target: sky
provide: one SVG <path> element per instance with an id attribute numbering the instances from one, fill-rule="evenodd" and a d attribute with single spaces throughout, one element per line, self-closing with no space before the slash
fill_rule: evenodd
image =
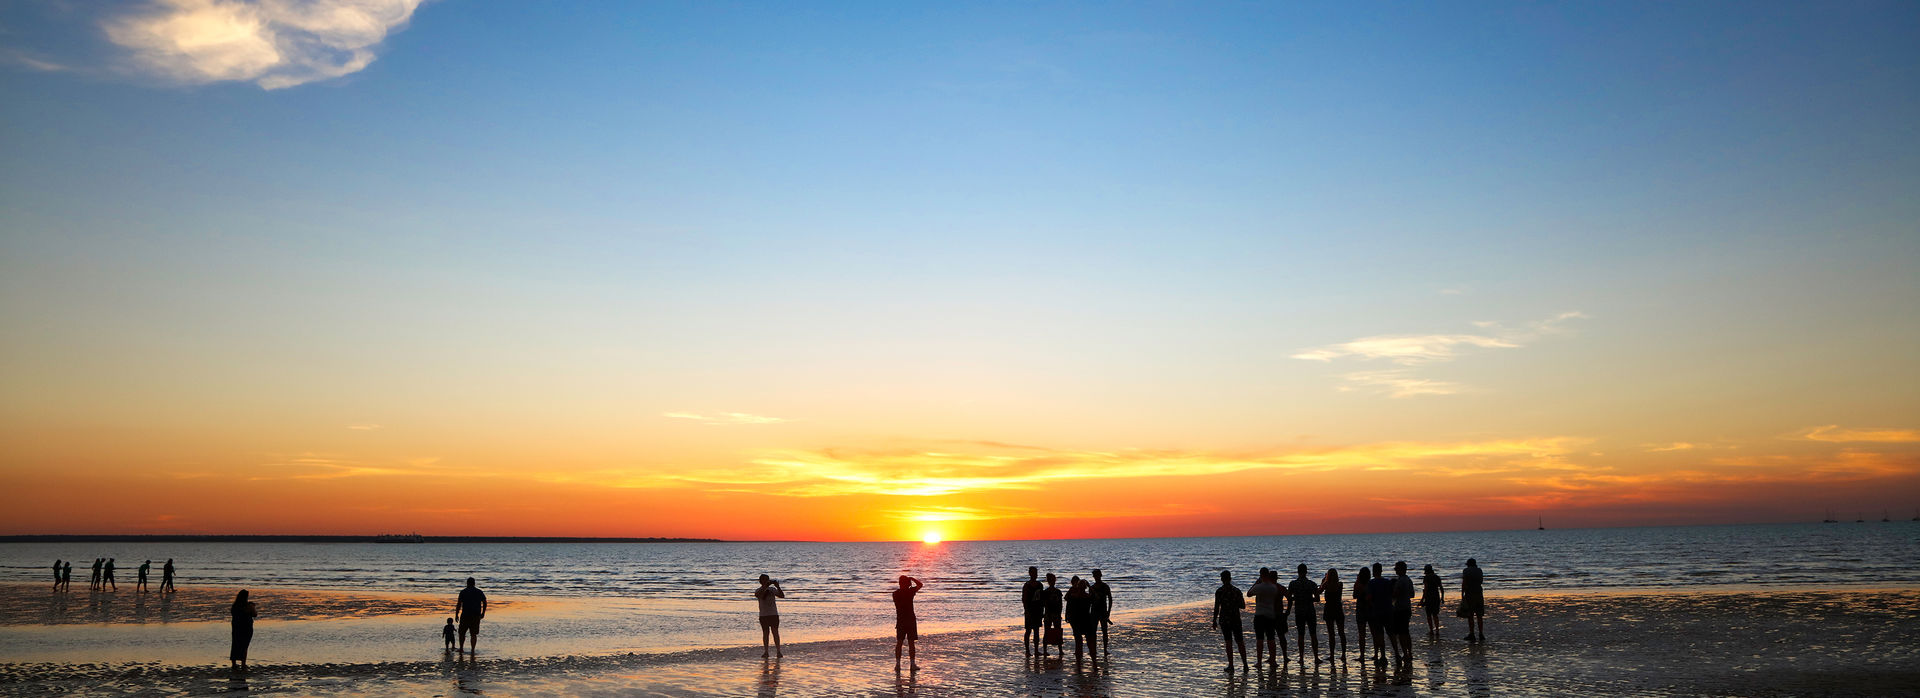
<path id="1" fill-rule="evenodd" d="M 0 5 L 0 484 L 10 491 L 0 534 L 147 533 L 661 536 L 821 540 L 974 539 L 1286 534 L 1798 521 L 1920 516 L 1920 4 L 1906 2 L 1248 3 L 969 3 L 483 2 L 472 0 L 26 0 Z"/>

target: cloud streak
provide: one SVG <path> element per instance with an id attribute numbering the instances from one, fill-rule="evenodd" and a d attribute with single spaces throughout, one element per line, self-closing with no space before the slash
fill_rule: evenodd
<path id="1" fill-rule="evenodd" d="M 129 51 L 137 71 L 179 83 L 251 82 L 265 89 L 281 89 L 356 73 L 374 62 L 377 45 L 406 24 L 422 0 L 153 0 L 142 10 L 106 19 L 101 25 L 110 41 Z"/>
<path id="2" fill-rule="evenodd" d="M 790 421 L 784 418 L 735 412 L 727 412 L 708 414 L 685 412 L 668 412 L 661 415 L 667 418 L 694 421 L 709 425 L 754 425 L 784 423 Z"/>
<path id="3" fill-rule="evenodd" d="M 1826 425 L 1809 429 L 1801 436 L 1809 440 L 1833 443 L 1866 442 L 1881 443 L 1911 443 L 1920 442 L 1920 430 L 1910 429 L 1860 429 L 1842 428 L 1837 425 Z"/>
<path id="4" fill-rule="evenodd" d="M 1569 311 L 1518 327 L 1508 327 L 1492 322 L 1476 322 L 1481 333 L 1457 333 L 1376 335 L 1299 351 L 1289 358 L 1327 363 L 1343 359 L 1367 361 L 1384 360 L 1405 368 L 1347 373 L 1341 377 L 1348 383 L 1344 390 L 1367 389 L 1397 398 L 1455 394 L 1466 391 L 1462 384 L 1418 377 L 1412 373 L 1411 367 L 1451 361 L 1473 350 L 1522 348 L 1546 336 L 1566 333 L 1565 324 L 1569 321 L 1588 317 L 1582 312 Z"/>

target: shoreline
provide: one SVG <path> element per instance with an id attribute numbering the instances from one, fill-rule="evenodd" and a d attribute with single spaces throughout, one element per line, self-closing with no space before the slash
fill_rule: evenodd
<path id="1" fill-rule="evenodd" d="M 714 646 L 656 651 L 590 651 L 562 635 L 531 656 L 515 656 L 486 644 L 475 659 L 440 653 L 437 638 L 415 633 L 408 614 L 368 619 L 262 621 L 255 639 L 256 670 L 239 676 L 223 667 L 224 622 L 0 627 L 0 649 L 45 632 L 96 636 L 100 642 L 127 644 L 144 633 L 211 638 L 198 661 L 172 662 L 127 657 L 105 661 L 80 655 L 24 662 L 11 650 L 0 664 L 0 692 L 199 693 L 240 688 L 334 695 L 429 694 L 465 690 L 561 695 L 891 695 L 901 692 L 1052 695 L 1189 695 L 1196 690 L 1224 689 L 1229 696 L 1295 689 L 1335 695 L 1381 691 L 1438 695 L 1617 693 L 1692 695 L 1903 694 L 1920 684 L 1920 588 L 1698 592 L 1506 595 L 1489 604 L 1489 643 L 1469 645 L 1456 638 L 1462 622 L 1444 613 L 1441 638 L 1427 638 L 1421 617 L 1414 618 L 1414 666 L 1384 670 L 1356 660 L 1243 674 L 1222 672 L 1220 637 L 1206 627 L 1206 601 L 1121 614 L 1112 630 L 1116 649 L 1106 663 L 1022 657 L 1016 626 L 924 633 L 920 673 L 892 674 L 888 638 L 793 639 L 783 660 L 759 661 L 758 632 L 742 626 Z M 315 644 L 371 630 L 400 632 L 387 660 L 351 662 L 286 640 L 304 632 Z M 581 621 L 575 609 L 544 607 L 536 601 L 502 617 L 564 627 Z M 928 605 L 921 616 L 937 616 L 937 606 Z"/>

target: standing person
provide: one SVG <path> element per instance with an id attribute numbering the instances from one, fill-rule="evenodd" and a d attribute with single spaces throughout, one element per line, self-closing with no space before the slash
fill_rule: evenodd
<path id="1" fill-rule="evenodd" d="M 910 670 L 917 671 L 917 651 L 915 645 L 917 638 L 917 618 L 915 614 L 913 603 L 915 596 L 924 586 L 921 581 L 903 574 L 899 578 L 899 587 L 891 593 L 896 613 L 896 672 L 899 671 L 901 644 L 906 643 Z"/>
<path id="2" fill-rule="evenodd" d="M 1031 656 L 1037 648 L 1043 651 L 1041 628 L 1043 620 L 1043 610 L 1040 596 L 1043 586 L 1038 580 L 1038 568 L 1031 565 L 1028 569 L 1029 578 L 1022 586 L 1020 598 L 1023 612 L 1023 650 L 1027 656 Z"/>
<path id="3" fill-rule="evenodd" d="M 105 563 L 103 568 L 102 587 L 104 590 L 108 585 L 112 585 L 112 590 L 117 591 L 117 583 L 115 583 L 115 562 L 114 558 L 108 558 Z"/>
<path id="4" fill-rule="evenodd" d="M 1103 579 L 1101 569 L 1094 569 L 1091 573 L 1094 580 L 1090 588 L 1093 602 L 1093 616 L 1100 636 L 1098 642 L 1104 652 L 1110 653 L 1110 637 L 1108 633 L 1111 623 L 1111 614 L 1113 603 L 1111 588 Z"/>
<path id="5" fill-rule="evenodd" d="M 145 561 L 138 567 L 137 574 L 137 581 L 136 590 L 142 593 L 149 591 L 148 579 L 151 566 L 151 559 Z"/>
<path id="6" fill-rule="evenodd" d="M 477 588 L 475 578 L 469 576 L 466 580 L 466 586 L 459 592 L 456 603 L 454 618 L 458 624 L 459 650 L 477 654 L 477 643 L 481 621 L 489 607 L 485 594 Z M 471 649 L 468 649 L 468 639 L 471 635 Z"/>
<path id="7" fill-rule="evenodd" d="M 1344 626 L 1345 616 L 1342 604 L 1342 584 L 1335 568 L 1329 568 L 1320 585 L 1322 599 L 1325 603 L 1323 614 L 1329 633 L 1329 659 L 1331 659 L 1337 638 L 1341 658 L 1344 662 L 1347 654 L 1347 640 Z"/>
<path id="8" fill-rule="evenodd" d="M 61 587 L 63 591 L 70 591 L 72 572 L 72 561 L 66 561 L 63 566 L 61 581 Z"/>
<path id="9" fill-rule="evenodd" d="M 455 650 L 456 644 L 457 629 L 453 618 L 447 618 L 442 631 L 445 649 L 449 651 Z"/>
<path id="10" fill-rule="evenodd" d="M 92 566 L 90 581 L 90 590 L 97 590 L 101 588 L 102 570 L 105 560 L 102 558 L 96 558 Z"/>
<path id="11" fill-rule="evenodd" d="M 162 593 L 176 591 L 174 584 L 175 572 L 174 560 L 169 558 L 164 565 L 162 569 L 162 581 L 160 590 Z"/>
<path id="12" fill-rule="evenodd" d="M 1469 634 L 1465 639 L 1469 642 L 1485 642 L 1484 618 L 1483 573 L 1474 559 L 1469 558 L 1462 572 L 1460 611 L 1460 615 L 1468 620 Z"/>
<path id="13" fill-rule="evenodd" d="M 1227 671 L 1233 671 L 1233 660 L 1234 648 L 1237 643 L 1243 672 L 1248 669 L 1245 655 L 1244 636 L 1241 619 L 1241 611 L 1245 606 L 1245 601 L 1239 589 L 1232 584 L 1230 571 L 1224 570 L 1219 574 L 1222 584 L 1216 591 L 1211 616 L 1211 625 L 1222 632 L 1227 654 Z"/>
<path id="14" fill-rule="evenodd" d="M 1086 582 L 1076 575 L 1070 579 L 1070 587 L 1065 596 L 1065 614 L 1067 622 L 1072 630 L 1076 646 L 1076 664 L 1082 657 L 1082 643 L 1094 641 L 1093 604 L 1093 597 Z M 1093 661 L 1098 662 L 1097 648 Z"/>
<path id="15" fill-rule="evenodd" d="M 1356 623 L 1357 644 L 1361 646 L 1360 660 L 1363 664 L 1368 658 L 1368 622 L 1371 615 L 1371 608 L 1367 593 L 1370 587 L 1370 569 L 1362 565 L 1357 572 L 1355 581 L 1351 592 L 1354 602 L 1354 616 Z"/>
<path id="16" fill-rule="evenodd" d="M 1274 666 L 1276 654 L 1283 662 L 1287 657 L 1280 637 L 1281 625 L 1284 619 L 1282 592 L 1271 570 L 1263 566 L 1257 574 L 1256 582 L 1247 589 L 1246 596 L 1254 599 L 1254 626 L 1256 641 L 1255 664 L 1261 663 L 1263 655 L 1268 666 Z"/>
<path id="17" fill-rule="evenodd" d="M 234 669 L 242 671 L 248 670 L 247 661 L 248 650 L 253 634 L 253 623 L 258 614 L 257 606 L 249 600 L 249 592 L 243 589 L 239 591 L 230 609 L 232 621 L 232 636 L 230 654 L 230 661 Z"/>
<path id="18" fill-rule="evenodd" d="M 1386 653 L 1385 647 L 1389 639 L 1388 630 L 1393 613 L 1394 602 L 1393 595 L 1394 581 L 1385 575 L 1381 563 L 1373 563 L 1372 568 L 1372 577 L 1368 584 L 1369 613 L 1368 626 L 1374 637 L 1375 663 L 1384 662 Z"/>
<path id="19" fill-rule="evenodd" d="M 1046 587 L 1040 592 L 1043 614 L 1044 633 L 1042 648 L 1042 656 L 1047 656 L 1046 645 L 1051 644 L 1061 644 L 1064 657 L 1064 639 L 1061 632 L 1063 608 L 1063 593 L 1057 587 L 1057 579 L 1054 573 L 1047 573 L 1046 578 Z"/>
<path id="20" fill-rule="evenodd" d="M 1440 614 L 1444 601 L 1444 585 L 1443 580 L 1435 571 L 1431 564 L 1426 564 L 1423 571 L 1423 587 L 1421 605 L 1425 613 L 1426 620 L 1429 627 L 1429 636 L 1438 638 L 1440 631 Z"/>
<path id="21" fill-rule="evenodd" d="M 1391 618 L 1395 657 L 1403 663 L 1412 663 L 1410 627 L 1412 612 L 1412 600 L 1415 595 L 1415 584 L 1409 574 L 1406 561 L 1397 561 L 1395 567 L 1393 616 Z"/>
<path id="22" fill-rule="evenodd" d="M 1319 586 L 1308 578 L 1308 567 L 1302 562 L 1297 568 L 1297 577 L 1289 586 L 1296 630 L 1296 646 L 1301 654 L 1303 669 L 1305 665 L 1304 654 L 1307 650 L 1307 643 L 1299 641 L 1311 638 L 1315 665 L 1322 662 L 1317 643 L 1317 623 L 1319 619 L 1315 617 L 1315 601 L 1320 592 Z"/>
<path id="23" fill-rule="evenodd" d="M 61 590 L 62 580 L 63 561 L 57 558 L 52 568 L 54 578 L 53 587 L 56 591 Z"/>
<path id="24" fill-rule="evenodd" d="M 778 581 L 763 573 L 759 577 L 760 587 L 753 592 L 758 602 L 759 610 L 759 624 L 762 631 L 763 647 L 763 658 L 767 658 L 768 640 L 770 633 L 775 656 L 783 658 L 779 628 L 780 621 L 775 598 L 785 598 L 784 592 Z"/>

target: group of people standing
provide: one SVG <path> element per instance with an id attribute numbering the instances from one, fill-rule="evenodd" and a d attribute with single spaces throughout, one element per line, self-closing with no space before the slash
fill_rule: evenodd
<path id="1" fill-rule="evenodd" d="M 1061 625 L 1063 618 L 1074 636 L 1076 662 L 1082 658 L 1084 645 L 1095 661 L 1099 661 L 1099 649 L 1104 646 L 1110 652 L 1109 632 L 1113 599 L 1111 587 L 1104 581 L 1102 571 L 1098 569 L 1091 570 L 1092 583 L 1076 575 L 1070 578 L 1069 588 L 1063 593 L 1058 587 L 1056 574 L 1046 573 L 1044 586 L 1040 583 L 1038 568 L 1030 566 L 1028 571 L 1029 580 L 1022 586 L 1021 599 L 1023 614 L 1023 649 L 1027 655 L 1048 656 L 1048 645 L 1060 645 L 1064 658 L 1064 633 Z"/>
<path id="2" fill-rule="evenodd" d="M 1299 564 L 1296 578 L 1282 588 L 1277 571 L 1262 567 L 1254 584 L 1244 592 L 1233 584 L 1231 571 L 1221 571 L 1209 624 L 1222 632 L 1227 656 L 1227 669 L 1231 672 L 1236 645 L 1243 670 L 1248 666 L 1241 617 L 1247 598 L 1253 598 L 1256 644 L 1255 665 L 1264 658 L 1269 666 L 1288 664 L 1284 621 L 1292 617 L 1296 631 L 1295 643 L 1303 666 L 1310 641 L 1314 663 L 1333 660 L 1336 644 L 1343 660 L 1347 653 L 1346 616 L 1341 579 L 1336 569 L 1329 569 L 1318 583 L 1310 579 L 1307 565 Z M 1373 661 L 1385 663 L 1389 645 L 1395 664 L 1412 662 L 1411 623 L 1415 585 L 1404 560 L 1395 564 L 1393 577 L 1386 576 L 1379 562 L 1358 569 L 1351 593 L 1362 663 L 1367 660 L 1367 633 L 1373 633 Z M 1476 560 L 1469 558 L 1461 574 L 1460 601 L 1456 615 L 1467 620 L 1469 626 L 1468 643 L 1485 640 L 1483 574 Z M 1426 615 L 1429 636 L 1439 637 L 1441 607 L 1445 600 L 1444 580 L 1427 564 L 1420 583 L 1420 603 Z M 1324 621 L 1328 631 L 1328 649 L 1323 661 L 1318 642 L 1317 621 Z M 1325 605 L 1316 615 L 1316 603 Z"/>
<path id="3" fill-rule="evenodd" d="M 91 565 L 90 590 L 106 590 L 117 591 L 115 558 L 96 558 Z M 52 566 L 54 580 L 53 587 L 55 591 L 69 591 L 73 566 L 71 561 L 57 560 Z M 176 591 L 174 587 L 174 560 L 168 559 L 163 567 L 163 576 L 158 591 L 162 593 Z M 137 569 L 136 591 L 145 592 L 150 590 L 148 581 L 152 560 L 146 560 Z"/>

